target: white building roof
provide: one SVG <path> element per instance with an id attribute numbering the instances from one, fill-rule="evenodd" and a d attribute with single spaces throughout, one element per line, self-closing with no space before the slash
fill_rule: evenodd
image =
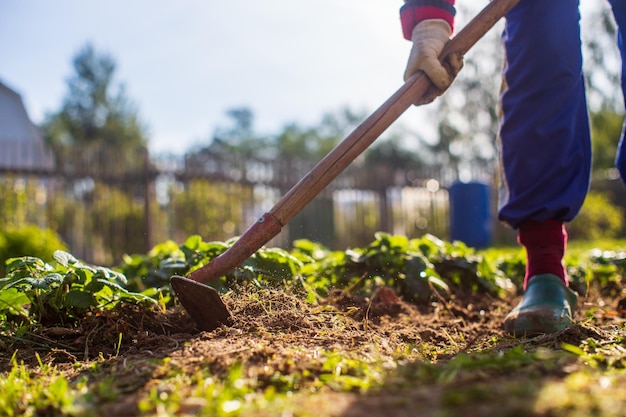
<path id="1" fill-rule="evenodd" d="M 24 106 L 21 96 L 9 87 L 0 82 L 0 170 L 41 170 L 48 171 L 54 169 L 54 157 L 50 149 L 45 143 L 38 129 L 31 121 Z"/>

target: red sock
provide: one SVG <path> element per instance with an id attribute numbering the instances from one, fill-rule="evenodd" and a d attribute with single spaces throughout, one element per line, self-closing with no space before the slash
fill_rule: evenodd
<path id="1" fill-rule="evenodd" d="M 540 274 L 552 274 L 560 277 L 568 286 L 563 259 L 565 251 L 567 239 L 567 234 L 563 222 L 555 220 L 549 220 L 541 222 L 531 220 L 525 222 L 520 225 L 518 233 L 518 242 L 525 247 L 527 256 L 526 273 L 524 283 L 524 289 L 526 289 L 529 279 Z"/>

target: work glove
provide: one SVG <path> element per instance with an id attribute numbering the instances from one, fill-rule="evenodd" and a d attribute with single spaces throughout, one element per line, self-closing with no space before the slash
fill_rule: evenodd
<path id="1" fill-rule="evenodd" d="M 445 58 L 451 70 L 448 70 L 439 60 L 439 55 L 451 36 L 451 27 L 447 22 L 441 19 L 428 19 L 417 24 L 413 29 L 411 39 L 413 43 L 404 76 L 405 82 L 409 78 L 416 72 L 420 70 L 426 74 L 436 89 L 432 89 L 415 104 L 425 104 L 432 101 L 438 96 L 442 94 L 450 85 L 463 65 L 462 55 L 452 54 Z"/>

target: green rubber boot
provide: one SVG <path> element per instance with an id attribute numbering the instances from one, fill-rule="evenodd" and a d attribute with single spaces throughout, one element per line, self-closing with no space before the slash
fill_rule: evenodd
<path id="1" fill-rule="evenodd" d="M 573 313 L 576 306 L 578 295 L 566 286 L 560 278 L 551 274 L 541 274 L 530 279 L 522 300 L 506 317 L 503 324 L 504 330 L 508 333 L 518 337 L 557 332 L 573 325 Z"/>

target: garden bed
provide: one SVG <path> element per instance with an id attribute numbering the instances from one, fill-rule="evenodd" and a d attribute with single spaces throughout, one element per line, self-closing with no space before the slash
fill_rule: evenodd
<path id="1" fill-rule="evenodd" d="M 232 326 L 200 333 L 179 304 L 154 305 L 121 301 L 112 309 L 91 309 L 78 320 L 52 324 L 5 322 L 0 353 L 0 413 L 10 415 L 113 415 L 117 416 L 160 415 L 326 416 L 437 416 L 456 415 L 619 416 L 626 408 L 625 375 L 626 354 L 620 270 L 623 258 L 616 251 L 591 258 L 585 250 L 578 255 L 598 282 L 587 281 L 576 314 L 577 325 L 560 333 L 529 338 L 512 338 L 501 330 L 502 319 L 519 298 L 519 292 L 472 291 L 450 285 L 451 291 L 434 290 L 426 297 L 408 300 L 398 285 L 375 285 L 370 292 L 354 286 L 335 287 L 312 302 L 305 287 L 277 285 L 269 286 L 235 285 L 222 297 L 236 319 Z M 514 250 L 506 259 L 515 259 L 520 255 Z"/>

